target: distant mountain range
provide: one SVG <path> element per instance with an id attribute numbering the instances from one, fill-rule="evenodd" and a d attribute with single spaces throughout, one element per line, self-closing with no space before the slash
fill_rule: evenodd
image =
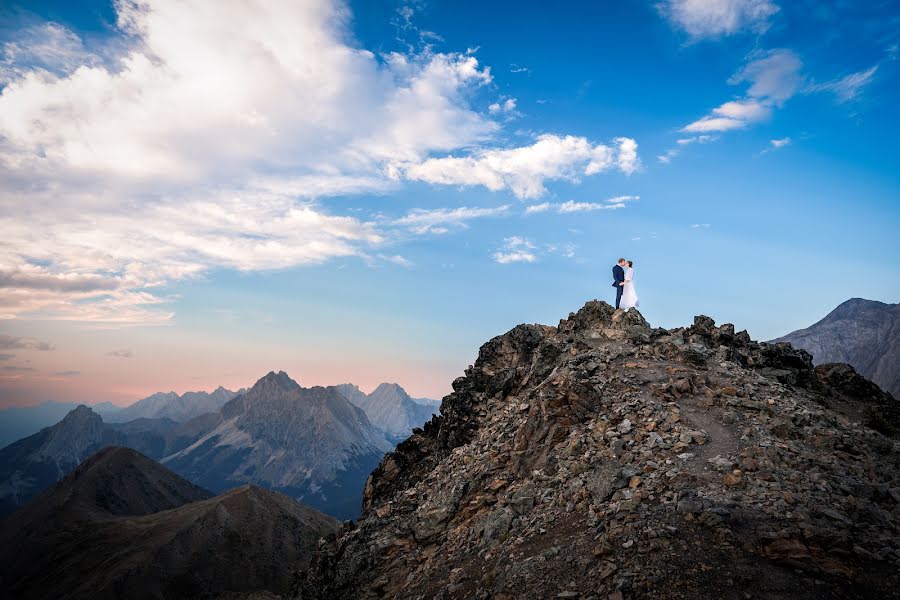
<path id="1" fill-rule="evenodd" d="M 44 428 L 59 422 L 65 415 L 80 405 L 80 403 L 48 402 L 35 405 L 0 409 L 0 449 L 13 442 L 33 434 Z M 107 402 L 92 405 L 93 410 L 107 419 L 122 408 Z"/>
<path id="2" fill-rule="evenodd" d="M 0 449 L 0 517 L 29 501 L 42 491 L 70 473 L 78 464 L 104 446 L 115 445 L 126 446 L 151 455 L 162 455 L 166 450 L 167 438 L 177 425 L 174 421 L 142 419 L 123 424 L 104 424 L 102 417 L 86 406 L 82 405 L 71 411 L 57 424 L 43 429 L 39 432 Z"/>
<path id="3" fill-rule="evenodd" d="M 161 598 L 216 597 L 225 592 L 266 592 L 280 595 L 289 592 L 293 571 L 305 567 L 319 538 L 335 530 L 338 522 L 281 494 L 253 486 L 243 486 L 216 497 L 132 449 L 108 447 L 96 453 L 41 496 L 0 523 L 0 580 L 10 597 L 36 599 L 95 598 Z"/>
<path id="4" fill-rule="evenodd" d="M 203 414 L 217 411 L 226 403 L 245 390 L 234 392 L 220 386 L 212 392 L 187 392 L 181 395 L 174 392 L 160 392 L 138 401 L 110 415 L 106 420 L 110 422 L 124 422 L 139 418 L 149 418 L 153 419 L 164 418 L 179 422 L 184 422 Z"/>
<path id="5" fill-rule="evenodd" d="M 437 404 L 424 405 L 410 398 L 400 386 L 386 383 L 367 396 L 353 386 L 302 388 L 284 372 L 267 374 L 250 389 L 226 401 L 220 408 L 180 423 L 171 418 L 138 418 L 125 422 L 107 422 L 87 406 L 79 406 L 55 424 L 0 450 L 0 517 L 21 506 L 68 473 L 83 460 L 106 445 L 131 447 L 161 462 L 196 484 L 218 493 L 248 483 L 280 491 L 339 518 L 355 518 L 359 511 L 365 479 L 384 454 L 416 427 L 420 426 L 436 412 Z M 133 414 L 182 416 L 187 394 L 156 394 L 124 410 L 141 405 Z M 365 411 L 345 396 L 355 389 L 363 399 L 357 398 L 382 426 L 375 427 Z M 233 392 L 221 388 L 210 394 L 202 393 L 202 401 L 216 403 Z"/>
<path id="6" fill-rule="evenodd" d="M 395 383 L 382 383 L 368 395 L 352 384 L 343 384 L 335 386 L 349 401 L 363 410 L 372 424 L 387 435 L 393 441 L 399 441 L 409 436 L 415 427 L 420 427 L 434 415 L 439 413 L 439 402 L 427 399 L 412 399 L 402 387 Z"/>
<path id="7" fill-rule="evenodd" d="M 272 372 L 261 379 L 248 391 L 225 404 L 216 416 L 202 417 L 203 423 L 191 421 L 187 425 L 197 425 L 195 442 L 163 459 L 163 463 L 193 481 L 217 492 L 247 482 L 280 491 L 333 515 L 348 518 L 357 516 L 361 503 L 363 485 L 368 474 L 392 446 L 370 422 L 365 413 L 346 399 L 335 387 L 302 388 L 284 372 Z"/>
<path id="8" fill-rule="evenodd" d="M 847 363 L 853 366 L 860 374 L 873 381 L 896 398 L 900 399 L 900 304 L 890 304 L 857 298 L 842 303 L 824 318 L 811 326 L 788 334 L 771 342 L 789 342 L 795 347 L 804 349 L 811 353 L 815 364 L 832 363 Z"/>

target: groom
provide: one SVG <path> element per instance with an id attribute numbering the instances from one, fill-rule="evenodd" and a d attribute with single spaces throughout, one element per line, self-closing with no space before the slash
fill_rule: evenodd
<path id="1" fill-rule="evenodd" d="M 620 258 L 612 269 L 614 281 L 611 285 L 616 288 L 616 295 L 615 308 L 620 309 L 620 303 L 623 292 L 623 288 L 625 281 L 625 274 L 624 267 L 627 261 L 623 258 Z"/>

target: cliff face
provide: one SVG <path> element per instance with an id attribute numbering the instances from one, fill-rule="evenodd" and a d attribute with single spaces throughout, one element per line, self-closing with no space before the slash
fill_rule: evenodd
<path id="1" fill-rule="evenodd" d="M 817 598 L 896 597 L 900 581 L 900 447 L 891 425 L 897 413 L 894 401 L 845 365 L 814 369 L 809 353 L 785 345 L 758 344 L 729 324 L 718 327 L 708 317 L 697 317 L 692 327 L 671 330 L 651 329 L 637 310 L 624 313 L 595 300 L 556 326 L 522 325 L 486 343 L 432 420 L 385 457 L 366 483 L 363 517 L 320 547 L 309 571 L 301 577 L 293 594 L 301 599 L 374 598 L 746 598 Z"/>
<path id="2" fill-rule="evenodd" d="M 900 304 L 890 304 L 857 298 L 842 303 L 824 318 L 810 327 L 790 333 L 774 342 L 788 342 L 811 353 L 816 364 L 840 362 L 850 364 L 863 375 L 876 383 L 896 398 L 900 398 Z"/>

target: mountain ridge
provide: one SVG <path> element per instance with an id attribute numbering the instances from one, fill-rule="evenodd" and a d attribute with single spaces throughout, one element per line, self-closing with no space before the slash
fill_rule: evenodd
<path id="1" fill-rule="evenodd" d="M 847 365 L 814 367 L 809 353 L 786 344 L 757 343 L 733 326 L 698 315 L 691 326 L 668 330 L 651 327 L 637 310 L 623 311 L 593 300 L 555 326 L 522 324 L 482 345 L 475 362 L 442 401 L 440 414 L 386 455 L 367 481 L 361 519 L 344 525 L 335 539 L 320 546 L 309 569 L 301 575 L 291 597 L 306 600 L 398 598 L 727 598 L 760 597 L 782 599 L 897 597 L 900 574 L 900 431 L 882 428 L 882 416 L 897 416 L 897 402 Z"/>
<path id="2" fill-rule="evenodd" d="M 900 397 L 900 304 L 892 304 L 858 298 L 852 298 L 839 305 L 820 320 L 806 328 L 800 329 L 775 339 L 771 343 L 788 342 L 811 353 L 815 364 L 834 363 L 849 363 L 864 376 L 870 379 L 896 398 Z"/>
<path id="3" fill-rule="evenodd" d="M 336 521 L 283 495 L 251 485 L 240 486 L 215 497 L 148 458 L 130 449 L 107 447 L 87 459 L 69 475 L 36 500 L 0 523 L 0 575 L 8 592 L 19 598 L 156 598 L 218 597 L 222 592 L 283 594 L 289 589 L 292 571 L 305 565 L 319 538 L 335 530 Z"/>

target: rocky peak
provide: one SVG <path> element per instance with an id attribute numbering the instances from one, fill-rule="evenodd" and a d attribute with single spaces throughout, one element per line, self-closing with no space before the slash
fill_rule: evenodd
<path id="1" fill-rule="evenodd" d="M 270 388 L 276 386 L 286 391 L 300 389 L 300 385 L 295 381 L 284 371 L 280 371 L 277 373 L 271 371 L 255 383 L 252 389 L 264 387 Z"/>
<path id="2" fill-rule="evenodd" d="M 594 300 L 555 326 L 521 325 L 487 342 L 441 405 L 441 413 L 385 457 L 366 482 L 363 517 L 322 547 L 295 592 L 302 599 L 589 597 L 717 598 L 742 596 L 792 598 L 890 596 L 900 581 L 900 448 L 897 438 L 880 432 L 865 407 L 891 408 L 892 399 L 863 385 L 844 369 L 814 369 L 810 355 L 787 344 L 756 343 L 744 332 L 699 315 L 691 326 L 669 330 L 651 327 L 637 310 L 621 311 Z"/>

